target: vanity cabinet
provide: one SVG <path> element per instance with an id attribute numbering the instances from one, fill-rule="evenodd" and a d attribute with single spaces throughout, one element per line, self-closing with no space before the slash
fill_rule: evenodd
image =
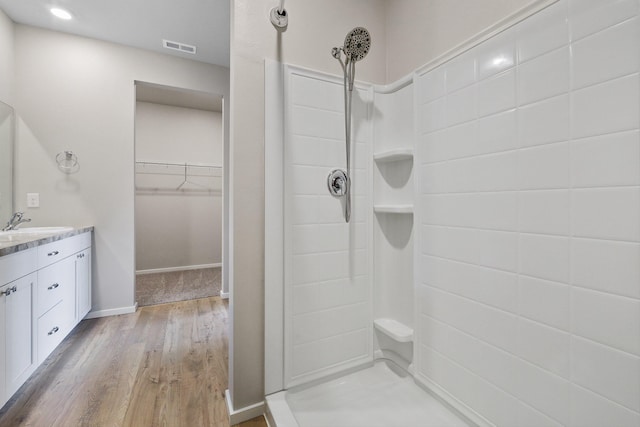
<path id="1" fill-rule="evenodd" d="M 34 371 L 51 353 L 91 309 L 91 231 L 76 235 L 12 254 L 0 257 L 0 407 L 4 405 Z"/>

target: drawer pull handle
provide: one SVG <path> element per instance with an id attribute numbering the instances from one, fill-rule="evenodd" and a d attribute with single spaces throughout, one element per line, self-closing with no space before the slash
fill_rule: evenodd
<path id="1" fill-rule="evenodd" d="M 53 284 L 46 289 L 51 290 L 58 288 L 59 286 L 59 284 L 57 283 L 55 283 Z"/>
<path id="2" fill-rule="evenodd" d="M 78 259 L 83 258 L 84 258 L 85 254 L 83 253 L 79 254 L 77 256 Z"/>
<path id="3" fill-rule="evenodd" d="M 55 256 L 59 254 L 59 251 L 53 251 L 47 254 L 49 256 Z"/>
<path id="4" fill-rule="evenodd" d="M 52 330 L 48 332 L 48 335 L 52 335 L 58 332 L 59 331 L 59 327 L 55 326 Z"/>
<path id="5" fill-rule="evenodd" d="M 11 295 L 11 293 L 17 292 L 17 286 L 12 286 L 14 287 L 9 288 L 5 291 L 2 291 L 0 294 L 0 295 L 4 295 L 7 296 Z"/>

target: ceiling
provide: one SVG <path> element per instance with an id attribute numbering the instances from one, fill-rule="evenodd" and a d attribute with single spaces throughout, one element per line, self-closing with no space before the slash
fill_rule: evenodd
<path id="1" fill-rule="evenodd" d="M 0 0 L 0 7 L 14 22 L 93 38 L 222 66 L 229 67 L 230 0 L 48 0 Z M 196 46 L 196 55 L 163 48 L 163 39 Z M 66 9 L 73 15 L 73 19 L 67 21 L 54 17 L 49 10 L 53 6 Z"/>
<path id="2" fill-rule="evenodd" d="M 144 82 L 136 81 L 136 101 L 146 102 L 188 108 L 197 109 L 214 112 L 223 112 L 223 98 L 219 95 L 213 95 L 208 93 L 180 88 L 171 87 L 167 86 Z"/>

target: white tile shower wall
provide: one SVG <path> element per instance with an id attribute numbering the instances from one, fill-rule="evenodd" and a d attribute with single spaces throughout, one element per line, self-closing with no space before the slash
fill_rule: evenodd
<path id="1" fill-rule="evenodd" d="M 352 220 L 349 225 L 344 222 L 342 202 L 328 194 L 326 177 L 333 168 L 345 169 L 344 102 L 341 82 L 289 68 L 285 93 L 285 297 L 285 387 L 299 384 L 372 358 L 371 281 L 369 275 L 369 252 L 368 245 L 370 200 L 368 174 L 371 151 L 370 91 L 362 89 L 354 90 L 353 100 L 352 189 L 354 193 Z"/>
<path id="2" fill-rule="evenodd" d="M 416 281 L 419 309 L 417 329 L 418 378 L 439 385 L 492 423 L 501 426 L 640 426 L 640 48 L 639 0 L 562 0 L 457 58 L 417 78 L 418 114 L 420 121 L 417 155 L 419 190 Z"/>

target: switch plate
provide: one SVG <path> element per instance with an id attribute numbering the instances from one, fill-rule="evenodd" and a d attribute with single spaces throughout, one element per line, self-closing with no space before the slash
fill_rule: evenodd
<path id="1" fill-rule="evenodd" d="M 39 193 L 27 193 L 27 207 L 32 208 L 36 208 L 40 206 L 39 201 Z"/>

